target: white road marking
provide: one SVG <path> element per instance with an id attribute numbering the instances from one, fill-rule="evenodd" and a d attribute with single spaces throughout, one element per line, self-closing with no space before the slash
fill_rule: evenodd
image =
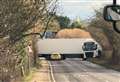
<path id="1" fill-rule="evenodd" d="M 50 71 L 51 73 L 50 69 L 50 65 L 49 67 L 48 76 L 49 78 L 49 82 L 51 82 L 51 76 L 50 78 L 51 74 Z M 50 63 L 48 62 L 47 60 L 48 64 Z"/>
<path id="2" fill-rule="evenodd" d="M 52 82 L 56 82 L 53 74 L 53 69 L 51 63 L 48 61 L 50 67 L 50 71 L 51 79 L 50 81 Z M 53 81 L 51 81 L 51 80 L 52 80 Z"/>

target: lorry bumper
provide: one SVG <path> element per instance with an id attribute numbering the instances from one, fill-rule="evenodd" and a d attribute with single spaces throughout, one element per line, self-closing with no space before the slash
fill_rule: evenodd
<path id="1" fill-rule="evenodd" d="M 86 58 L 93 58 L 94 56 L 94 52 L 85 52 Z"/>

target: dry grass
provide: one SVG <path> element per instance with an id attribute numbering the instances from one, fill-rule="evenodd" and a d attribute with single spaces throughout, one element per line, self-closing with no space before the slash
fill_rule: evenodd
<path id="1" fill-rule="evenodd" d="M 49 70 L 49 66 L 47 61 L 45 60 L 40 60 L 39 62 L 41 65 L 41 67 L 37 69 L 35 67 L 28 76 L 24 78 L 24 82 L 49 82 L 50 81 Z"/>
<path id="2" fill-rule="evenodd" d="M 112 64 L 107 60 L 105 59 L 98 59 L 94 58 L 94 59 L 89 60 L 94 63 L 102 66 L 106 68 L 116 70 L 116 71 L 120 71 L 120 65 L 116 64 L 118 65 Z"/>

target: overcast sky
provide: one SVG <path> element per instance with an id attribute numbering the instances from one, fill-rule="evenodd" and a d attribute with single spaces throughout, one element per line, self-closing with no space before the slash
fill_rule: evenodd
<path id="1" fill-rule="evenodd" d="M 93 16 L 94 14 L 94 10 L 96 9 L 103 8 L 103 6 L 107 4 L 111 4 L 112 2 L 112 0 L 59 0 L 59 13 L 65 16 L 67 16 L 71 18 L 71 19 L 75 19 L 75 18 L 79 17 L 83 20 L 87 19 Z M 120 3 L 120 0 L 118 0 L 118 3 Z"/>

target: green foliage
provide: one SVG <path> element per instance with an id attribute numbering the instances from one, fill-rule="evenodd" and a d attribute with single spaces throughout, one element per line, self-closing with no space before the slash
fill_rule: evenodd
<path id="1" fill-rule="evenodd" d="M 76 21 L 75 21 L 71 24 L 71 28 L 81 28 L 82 27 L 80 22 Z"/>
<path id="2" fill-rule="evenodd" d="M 59 24 L 61 29 L 63 29 L 69 27 L 70 23 L 70 19 L 66 16 L 57 16 L 56 18 Z"/>

